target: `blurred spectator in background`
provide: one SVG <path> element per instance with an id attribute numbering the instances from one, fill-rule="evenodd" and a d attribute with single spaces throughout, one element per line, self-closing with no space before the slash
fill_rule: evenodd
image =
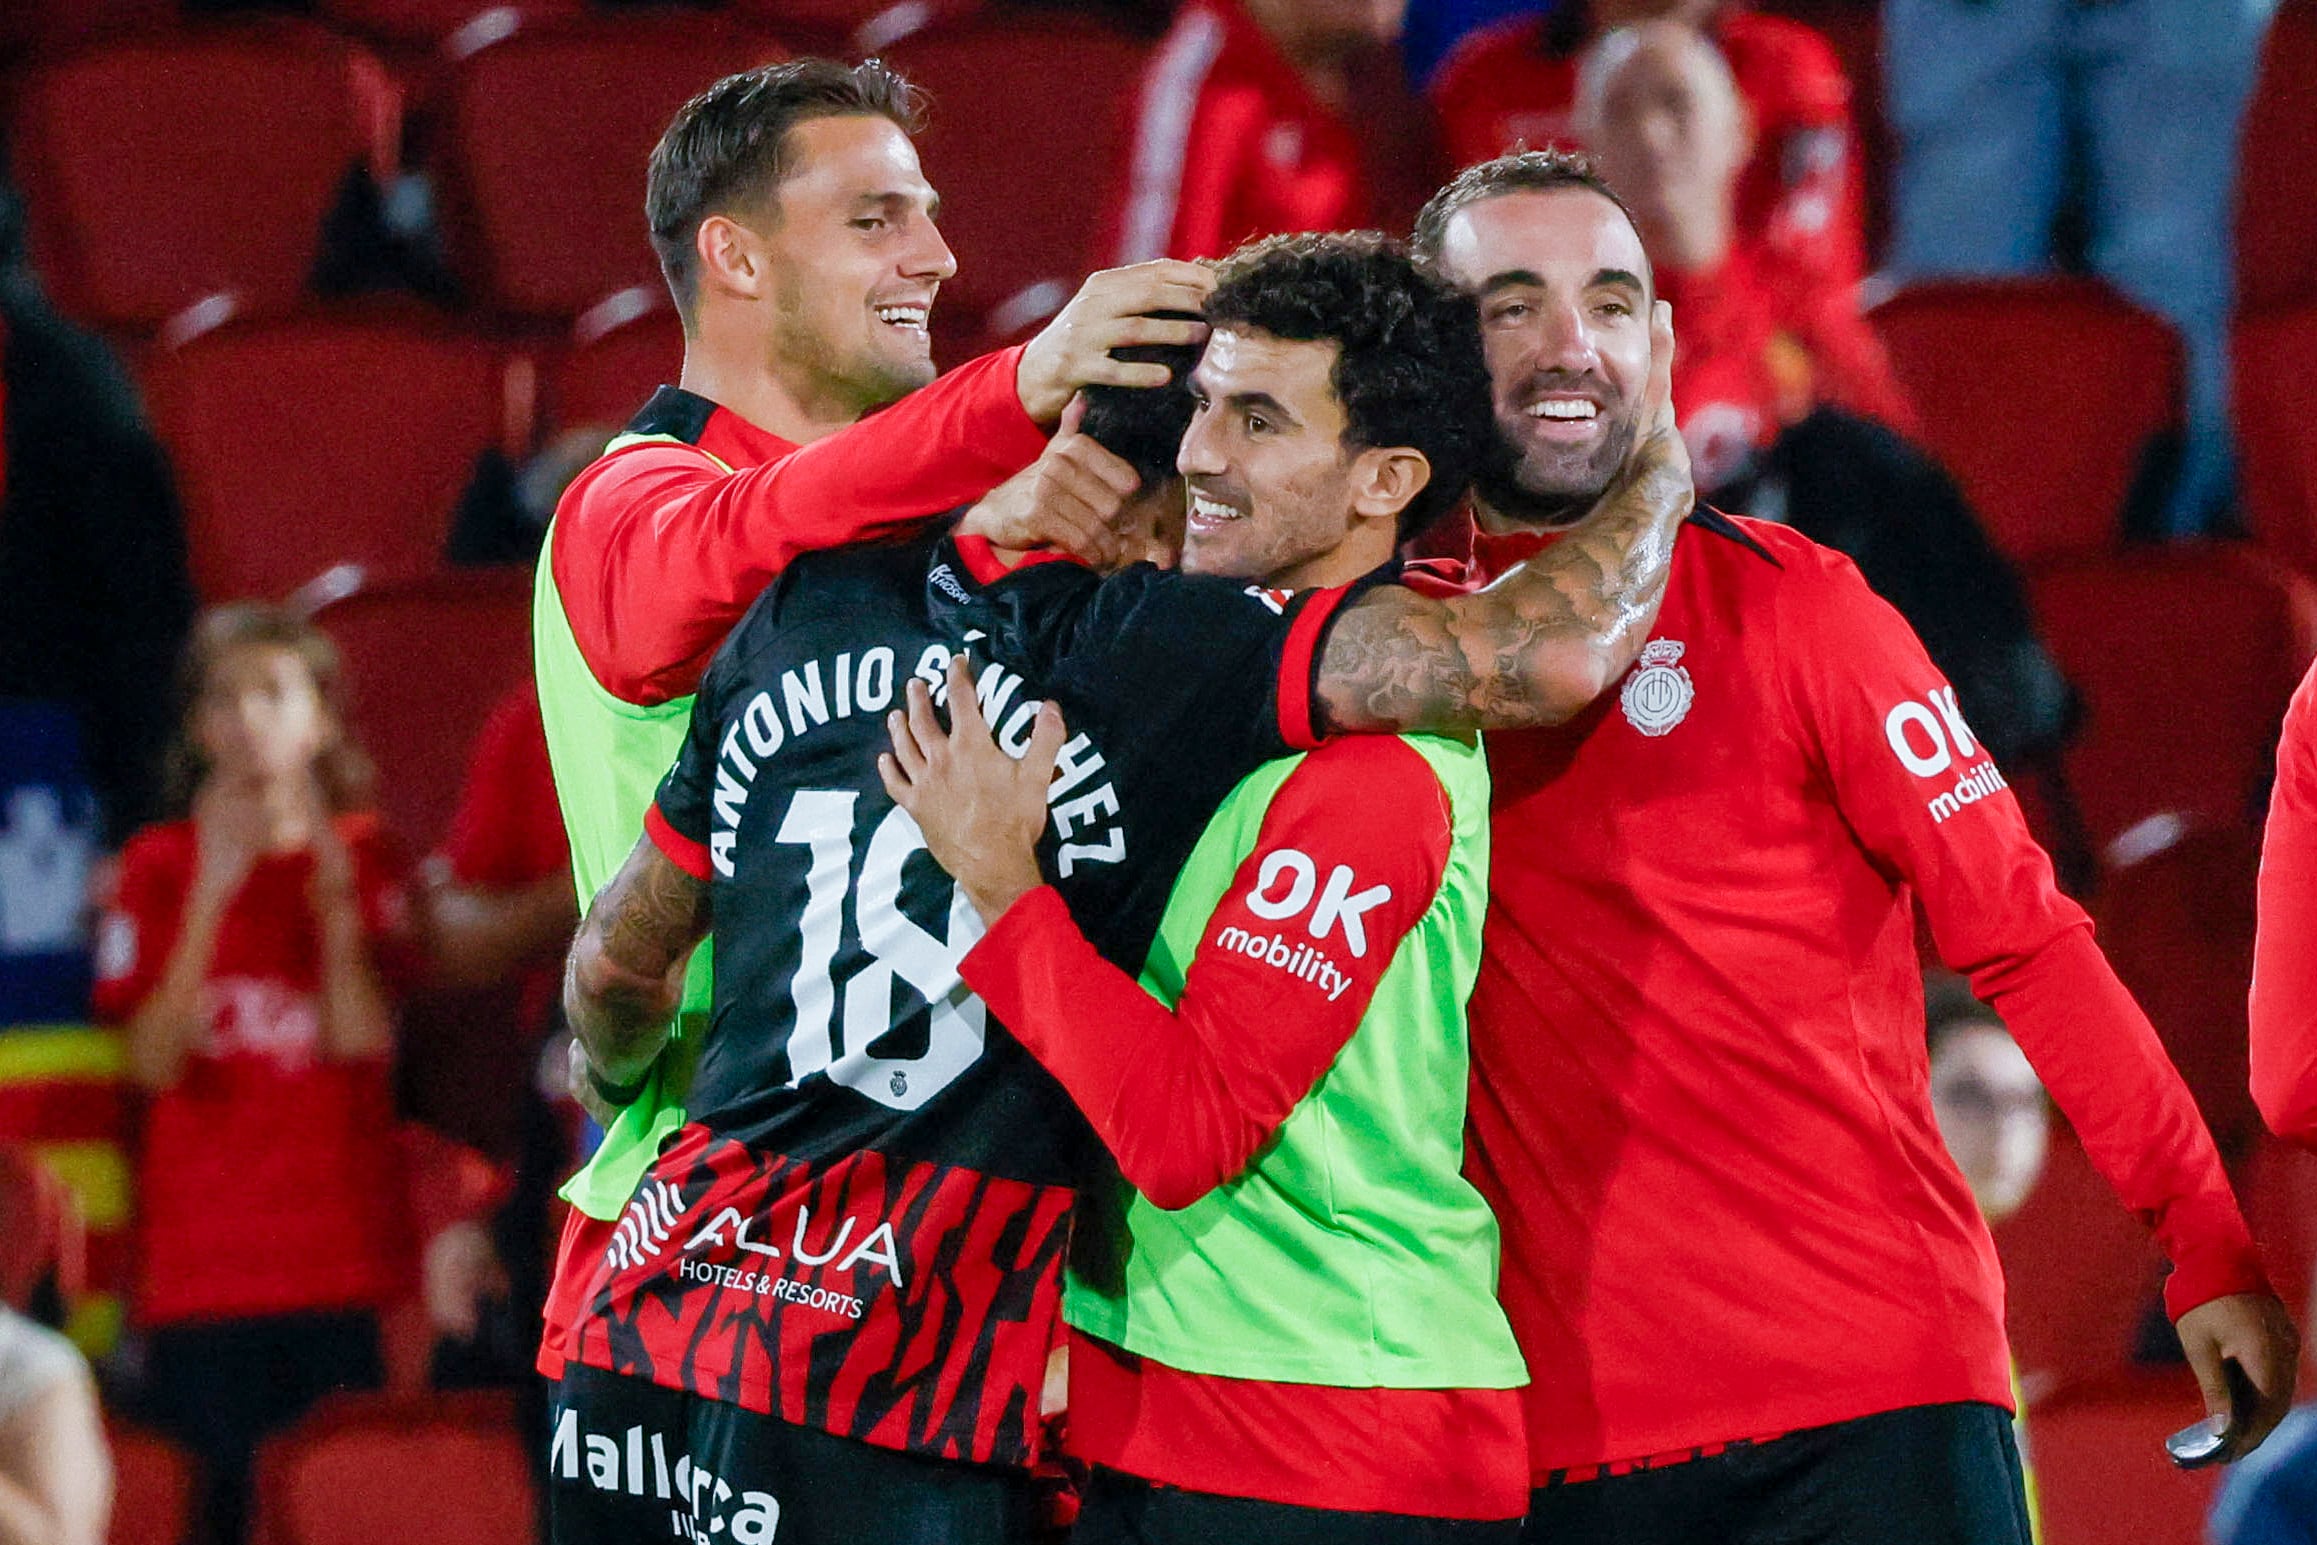
<path id="1" fill-rule="evenodd" d="M 1932 1106 L 1941 1135 L 1988 1223 L 1998 1223 L 2020 1209 L 2041 1177 L 2048 1152 L 2050 1117 L 2048 1100 L 2032 1066 L 1996 1013 L 1971 996 L 1966 981 L 1939 975 L 1926 984 L 1926 1014 Z"/>
<path id="2" fill-rule="evenodd" d="M 0 1306 L 0 1539 L 11 1545 L 98 1545 L 106 1538 L 113 1500 L 113 1475 L 93 1381 L 82 1354 L 61 1334 L 5 1306 Z"/>
<path id="3" fill-rule="evenodd" d="M 1542 16 L 1512 21 L 1472 35 L 1442 66 L 1429 89 L 1450 158 L 1461 167 L 1516 148 L 1613 148 L 1578 121 L 1579 57 L 1603 32 L 1663 19 L 1703 28 L 1725 60 L 1749 124 L 1732 211 L 1733 240 L 1750 250 L 1749 260 L 1784 282 L 1848 291 L 1865 271 L 1863 188 L 1851 111 L 1851 88 L 1829 43 L 1809 26 L 1787 18 L 1763 15 L 1728 0 L 1562 0 Z M 1683 325 L 1682 347 L 1690 345 L 1691 328 Z"/>
<path id="4" fill-rule="evenodd" d="M 0 185 L 0 595 L 0 696 L 68 703 L 78 719 L 109 845 L 114 846 L 159 810 L 157 767 L 170 730 L 170 684 L 193 608 L 181 515 L 168 465 L 125 372 L 104 344 L 51 307 L 26 261 L 22 209 L 14 193 Z"/>
<path id="5" fill-rule="evenodd" d="M 1465 38 L 1479 29 L 1512 17 L 1534 15 L 1548 8 L 1545 0 L 1409 0 L 1401 48 L 1409 80 L 1422 88 Z"/>
<path id="6" fill-rule="evenodd" d="M 1659 20 L 1605 34 L 1582 57 L 1575 115 L 1581 137 L 1600 146 L 1599 166 L 1630 205 L 1654 265 L 1659 294 L 1674 304 L 1678 336 L 1673 392 L 1700 489 L 1725 508 L 1788 524 L 1854 559 L 1871 587 L 1900 610 L 1957 691 L 1965 715 L 2002 766 L 2059 779 L 2057 754 L 2075 724 L 2075 697 L 2038 640 L 2019 577 L 1993 545 L 1952 480 L 1902 434 L 1914 422 L 1878 340 L 1859 312 L 1854 288 L 1813 270 L 1764 262 L 1762 246 L 1741 241 L 1737 222 L 1752 142 L 1747 106 L 1712 38 L 1679 21 Z M 2093 869 L 2089 842 L 2069 825 L 2074 802 L 2054 783 L 2054 855 L 2071 889 L 2082 890 Z"/>
<path id="7" fill-rule="evenodd" d="M 2233 298 L 2233 213 L 2239 131 L 2264 31 L 2277 0 L 1887 0 L 1883 10 L 1887 106 L 1897 145 L 1890 268 L 1902 275 L 2025 275 L 2051 266 L 2056 218 L 2073 187 L 2080 187 L 2089 229 L 2088 266 L 2134 300 L 2171 321 L 2183 336 L 2188 364 L 2187 434 L 2165 522 L 2176 535 L 2212 529 L 2230 497 L 2228 328 Z"/>
<path id="8" fill-rule="evenodd" d="M 455 1060 L 453 1075 L 488 1123 L 512 1127 L 494 1153 L 510 1172 L 509 1193 L 488 1217 L 456 1224 L 428 1244 L 424 1285 L 431 1319 L 444 1337 L 434 1356 L 437 1386 L 515 1385 L 539 1393 L 532 1371 L 549 1248 L 548 1216 L 554 1187 L 572 1162 L 568 1131 L 540 1085 L 541 1054 L 558 1028 L 562 960 L 579 917 L 567 839 L 555 794 L 537 688 L 527 681 L 496 704 L 478 739 L 444 851 L 425 865 L 424 913 L 436 983 L 487 992 L 495 1044 L 435 1050 Z M 550 1063 L 559 1088 L 564 1058 L 558 1046 Z"/>
<path id="9" fill-rule="evenodd" d="M 1109 263 L 1220 257 L 1252 237 L 1285 232 L 1334 230 L 1381 224 L 1403 229 L 1432 189 L 1438 167 L 1429 122 L 1407 89 L 1395 51 L 1404 0 L 1187 0 L 1146 67 L 1133 107 L 1128 171 L 1101 250 Z"/>
<path id="10" fill-rule="evenodd" d="M 14 193 L 0 184 L 0 591 L 9 601 L 0 611 L 0 1023 L 71 1022 L 85 1016 L 89 987 L 88 894 L 96 856 L 156 813 L 156 768 L 169 730 L 169 681 L 192 607 L 181 519 L 169 470 L 126 376 L 104 344 L 51 308 L 25 259 L 23 213 Z"/>
<path id="11" fill-rule="evenodd" d="M 389 984 L 407 973 L 407 905 L 399 874 L 366 802 L 369 766 L 342 723 L 336 650 L 317 629 L 284 609 L 245 602 L 212 611 L 198 624 L 184 670 L 187 710 L 169 761 L 173 797 L 187 817 L 140 831 L 127 845 L 98 946 L 99 1014 L 126 1027 L 129 1070 L 150 1095 L 138 1163 L 141 1260 L 134 1319 L 147 1335 L 146 1390 L 151 1418 L 204 1459 L 213 1540 L 239 1540 L 253 1447 L 331 1389 L 376 1387 L 382 1377 L 377 1311 L 407 1285 L 408 1265 L 389 1070 L 392 1036 Z"/>

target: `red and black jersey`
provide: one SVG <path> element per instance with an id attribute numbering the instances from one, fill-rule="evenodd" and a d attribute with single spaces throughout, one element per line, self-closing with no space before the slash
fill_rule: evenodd
<path id="1" fill-rule="evenodd" d="M 876 776 L 885 717 L 913 676 L 939 689 L 951 654 L 969 651 L 983 708 L 1003 744 L 1026 742 L 1040 701 L 1056 700 L 1068 722 L 1041 860 L 1108 960 L 1138 971 L 1181 863 L 1232 786 L 1261 762 L 1313 744 L 1311 676 L 1321 630 L 1346 591 L 1282 593 L 1136 568 L 1106 581 L 1068 562 L 1039 562 L 1004 576 L 982 543 L 936 537 L 808 557 L 792 565 L 746 615 L 703 678 L 689 736 L 645 824 L 664 853 L 713 886 L 717 959 L 714 1003 L 683 1129 L 641 1185 L 598 1272 L 575 1342 L 577 1359 L 890 1447 L 973 1461 L 1020 1462 L 1033 1455 L 1039 1389 L 1058 1330 L 1059 1289 L 1074 1191 L 1108 1162 L 1069 1098 L 963 986 L 958 966 L 983 926 Z"/>

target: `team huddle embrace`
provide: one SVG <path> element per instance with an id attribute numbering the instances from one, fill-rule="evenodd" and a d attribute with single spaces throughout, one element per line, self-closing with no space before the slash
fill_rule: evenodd
<path id="1" fill-rule="evenodd" d="M 2028 1542 L 1994 1250 L 1930 1114 L 1915 917 L 2006 1019 L 2101 1168 L 2175 1261 L 2166 1297 L 2233 1453 L 2256 1444 L 2289 1404 L 2295 1347 L 2192 1103 L 1911 631 L 1842 558 L 1787 530 L 1698 506 L 1670 402 L 1675 326 L 1628 211 L 1581 158 L 1529 151 L 1470 168 L 1435 196 L 1405 243 L 1369 232 L 1270 237 L 1212 266 L 1162 261 L 1096 274 L 1033 340 L 934 377 L 926 320 L 953 263 L 910 141 L 910 91 L 884 68 L 799 60 L 723 80 L 682 109 L 652 158 L 646 213 L 686 326 L 687 364 L 565 494 L 539 566 L 536 669 L 585 918 L 565 983 L 577 1082 L 608 1134 L 578 1177 L 545 1324 L 554 1536 L 563 1545 L 618 1541 L 1239 1541 Z"/>

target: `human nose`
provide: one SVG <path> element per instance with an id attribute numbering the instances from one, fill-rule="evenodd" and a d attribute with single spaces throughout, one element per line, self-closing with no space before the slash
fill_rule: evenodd
<path id="1" fill-rule="evenodd" d="M 1212 426 L 1213 415 L 1202 410 L 1194 413 L 1178 450 L 1177 471 L 1187 477 L 1219 474 L 1226 469 L 1227 463 Z"/>
<path id="2" fill-rule="evenodd" d="M 1599 361 L 1591 330 L 1581 305 L 1569 304 L 1543 308 L 1532 373 L 1550 370 L 1579 374 L 1595 369 Z"/>
<path id="3" fill-rule="evenodd" d="M 945 281 L 955 275 L 957 262 L 935 222 L 929 217 L 920 217 L 917 223 L 918 238 L 905 256 L 902 266 L 905 277 Z"/>

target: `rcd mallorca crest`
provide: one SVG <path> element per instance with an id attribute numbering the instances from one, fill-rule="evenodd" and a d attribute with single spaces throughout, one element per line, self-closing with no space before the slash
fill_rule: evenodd
<path id="1" fill-rule="evenodd" d="M 1678 664 L 1686 647 L 1678 641 L 1659 639 L 1648 642 L 1621 693 L 1621 707 L 1629 722 L 1643 735 L 1653 737 L 1665 735 L 1685 718 L 1696 695 L 1690 674 Z"/>

